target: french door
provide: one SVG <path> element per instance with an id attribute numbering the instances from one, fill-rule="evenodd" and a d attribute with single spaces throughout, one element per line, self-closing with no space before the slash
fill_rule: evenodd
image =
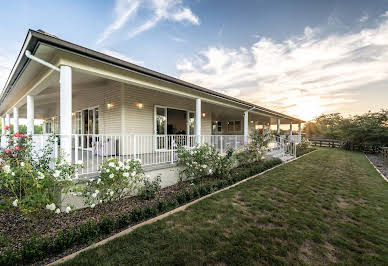
<path id="1" fill-rule="evenodd" d="M 76 133 L 81 135 L 79 138 L 80 147 L 82 147 L 85 149 L 92 149 L 93 146 L 96 139 L 96 134 L 99 134 L 99 107 L 93 107 L 85 109 L 76 112 Z"/>
<path id="2" fill-rule="evenodd" d="M 155 106 L 154 113 L 154 119 L 155 139 L 156 137 L 155 146 L 155 150 L 168 150 L 173 148 L 174 144 L 178 143 L 182 145 L 187 145 L 191 146 L 193 141 L 188 135 L 194 135 L 195 120 L 195 116 L 194 112 L 165 107 L 166 106 Z"/>

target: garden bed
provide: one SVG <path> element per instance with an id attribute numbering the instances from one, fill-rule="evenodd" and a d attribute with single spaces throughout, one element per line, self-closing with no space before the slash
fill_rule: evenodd
<path id="1" fill-rule="evenodd" d="M 388 179 L 388 159 L 384 159 L 381 155 L 377 154 L 366 154 L 366 155 L 368 158 L 377 169 Z"/>
<path id="2" fill-rule="evenodd" d="M 0 227 L 0 264 L 10 264 L 47 263 L 84 247 L 92 243 L 140 222 L 175 208 L 186 203 L 233 184 L 248 177 L 259 173 L 281 163 L 280 159 L 268 159 L 263 162 L 258 162 L 236 168 L 231 171 L 230 177 L 216 178 L 212 176 L 204 178 L 195 184 L 184 182 L 165 188 L 158 192 L 155 198 L 150 200 L 144 200 L 139 197 L 129 197 L 115 202 L 99 204 L 94 208 L 85 208 L 72 213 L 36 218 L 28 217 L 16 211 L 6 211 L 0 213 L 0 223 L 5 226 Z"/>

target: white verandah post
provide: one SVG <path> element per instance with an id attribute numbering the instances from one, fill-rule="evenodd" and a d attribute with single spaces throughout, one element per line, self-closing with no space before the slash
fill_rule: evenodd
<path id="1" fill-rule="evenodd" d="M 290 131 L 289 135 L 292 136 L 292 122 L 290 122 Z"/>
<path id="2" fill-rule="evenodd" d="M 196 140 L 196 144 L 199 145 L 201 144 L 201 99 L 196 99 L 196 103 L 195 124 L 195 130 Z"/>
<path id="3" fill-rule="evenodd" d="M 250 112 L 246 111 L 244 113 L 244 142 L 245 144 L 248 143 L 248 133 L 249 135 L 248 128 L 248 124 L 249 118 L 248 120 L 249 113 Z"/>
<path id="4" fill-rule="evenodd" d="M 68 66 L 61 66 L 60 69 L 60 135 L 61 141 L 60 145 L 62 150 L 64 153 L 64 158 L 67 162 L 71 162 L 72 158 L 72 135 L 71 137 L 72 129 L 72 69 Z"/>
<path id="5" fill-rule="evenodd" d="M 275 134 L 280 135 L 280 120 L 278 117 L 277 122 L 277 132 L 276 130 L 277 133 Z"/>
<path id="6" fill-rule="evenodd" d="M 298 123 L 298 133 L 299 143 L 301 141 L 302 131 L 301 127 L 301 123 Z"/>
<path id="7" fill-rule="evenodd" d="M 13 110 L 13 118 L 14 126 L 13 130 L 14 128 L 14 133 L 19 132 L 19 109 L 16 107 L 14 107 Z"/>
<path id="8" fill-rule="evenodd" d="M 29 95 L 27 97 L 27 134 L 29 135 L 33 135 L 34 133 L 34 97 Z"/>

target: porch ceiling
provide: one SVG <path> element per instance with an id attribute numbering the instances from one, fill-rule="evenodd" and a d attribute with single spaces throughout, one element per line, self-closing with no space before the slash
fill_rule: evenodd
<path id="1" fill-rule="evenodd" d="M 59 74 L 56 72 L 51 72 L 48 77 L 31 92 L 31 95 L 34 95 L 35 99 L 35 117 L 38 119 L 47 119 L 49 114 L 57 113 L 59 110 L 59 96 L 60 98 L 59 89 Z M 73 84 L 73 97 L 77 95 L 82 89 L 87 89 L 94 86 L 102 85 L 108 81 L 100 77 L 99 77 L 75 70 L 72 72 Z M 26 118 L 27 112 L 26 100 L 24 97 L 17 106 L 19 107 L 19 116 L 22 118 Z"/>

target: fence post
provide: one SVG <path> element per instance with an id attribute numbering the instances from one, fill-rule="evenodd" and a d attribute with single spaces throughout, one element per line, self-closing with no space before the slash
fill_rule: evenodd
<path id="1" fill-rule="evenodd" d="M 237 150 L 237 134 L 235 137 L 235 150 Z"/>

